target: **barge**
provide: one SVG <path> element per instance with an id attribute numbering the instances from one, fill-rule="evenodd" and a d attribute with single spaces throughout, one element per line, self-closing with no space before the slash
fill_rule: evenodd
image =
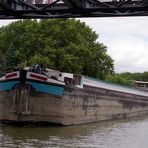
<path id="1" fill-rule="evenodd" d="M 45 68 L 42 66 L 36 65 L 34 66 L 25 68 L 25 69 L 17 71 L 9 72 L 0 78 L 0 122 L 5 123 L 44 123 L 62 125 L 73 125 L 77 124 L 86 123 L 96 122 L 115 119 L 119 119 L 127 117 L 140 116 L 148 113 L 148 92 L 138 90 L 109 83 L 92 78 L 80 75 L 73 74 Z"/>

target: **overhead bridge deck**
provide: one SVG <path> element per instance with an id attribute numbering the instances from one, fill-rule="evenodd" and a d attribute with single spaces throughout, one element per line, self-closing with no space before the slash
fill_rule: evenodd
<path id="1" fill-rule="evenodd" d="M 43 18 L 54 18 L 85 17 L 112 17 L 133 16 L 148 16 L 148 0 L 0 0 L 0 19 L 12 19 Z"/>

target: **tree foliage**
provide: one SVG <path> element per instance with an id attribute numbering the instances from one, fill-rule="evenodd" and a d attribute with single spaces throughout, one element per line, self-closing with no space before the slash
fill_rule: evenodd
<path id="1" fill-rule="evenodd" d="M 0 53 L 3 57 L 0 62 L 1 62 L 0 67 L 1 69 L 5 69 L 4 65 L 6 65 L 1 63 L 7 63 L 8 58 L 8 51 L 10 44 L 13 44 L 13 68 L 17 68 L 21 65 L 27 65 L 39 63 L 43 63 L 47 65 L 47 67 L 60 70 L 61 71 L 65 71 L 80 74 L 86 75 L 103 79 L 109 74 L 113 72 L 114 68 L 113 61 L 107 53 L 107 47 L 102 44 L 97 42 L 98 36 L 88 25 L 87 27 L 86 24 L 74 19 L 49 19 L 51 20 L 45 19 L 47 20 L 39 20 L 41 21 L 33 20 L 21 20 L 0 28 Z"/>
<path id="2" fill-rule="evenodd" d="M 118 84 L 127 86 L 132 87 L 133 85 L 132 81 L 130 80 L 132 79 L 129 79 L 125 77 L 124 77 L 120 74 L 113 74 L 115 75 L 111 75 L 107 76 L 106 80 L 110 82 Z"/>
<path id="3" fill-rule="evenodd" d="M 107 76 L 106 80 L 110 82 L 124 85 L 128 86 L 133 87 L 133 82 L 136 81 L 147 81 L 148 83 L 148 72 L 139 73 L 135 73 L 125 72 L 126 73 L 115 74 Z"/>

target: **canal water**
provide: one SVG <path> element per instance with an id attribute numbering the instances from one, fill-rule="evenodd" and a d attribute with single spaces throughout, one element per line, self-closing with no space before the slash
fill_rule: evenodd
<path id="1" fill-rule="evenodd" d="M 74 126 L 62 127 L 45 127 L 25 126 L 16 126 L 0 125 L 0 148 L 148 148 L 148 117 L 144 117 L 140 118 L 136 118 L 128 120 L 123 120 L 104 122 L 92 124 L 86 124 Z"/>

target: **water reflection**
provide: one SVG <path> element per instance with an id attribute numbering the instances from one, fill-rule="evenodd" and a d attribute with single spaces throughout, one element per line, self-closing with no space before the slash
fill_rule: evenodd
<path id="1" fill-rule="evenodd" d="M 14 148 L 18 147 L 23 148 L 147 148 L 148 146 L 148 117 L 143 117 L 145 118 L 138 118 L 130 120 L 125 120 L 105 122 L 93 124 L 88 124 L 75 126 L 63 127 L 22 127 L 3 125 L 0 126 L 0 147 L 5 148 Z"/>

